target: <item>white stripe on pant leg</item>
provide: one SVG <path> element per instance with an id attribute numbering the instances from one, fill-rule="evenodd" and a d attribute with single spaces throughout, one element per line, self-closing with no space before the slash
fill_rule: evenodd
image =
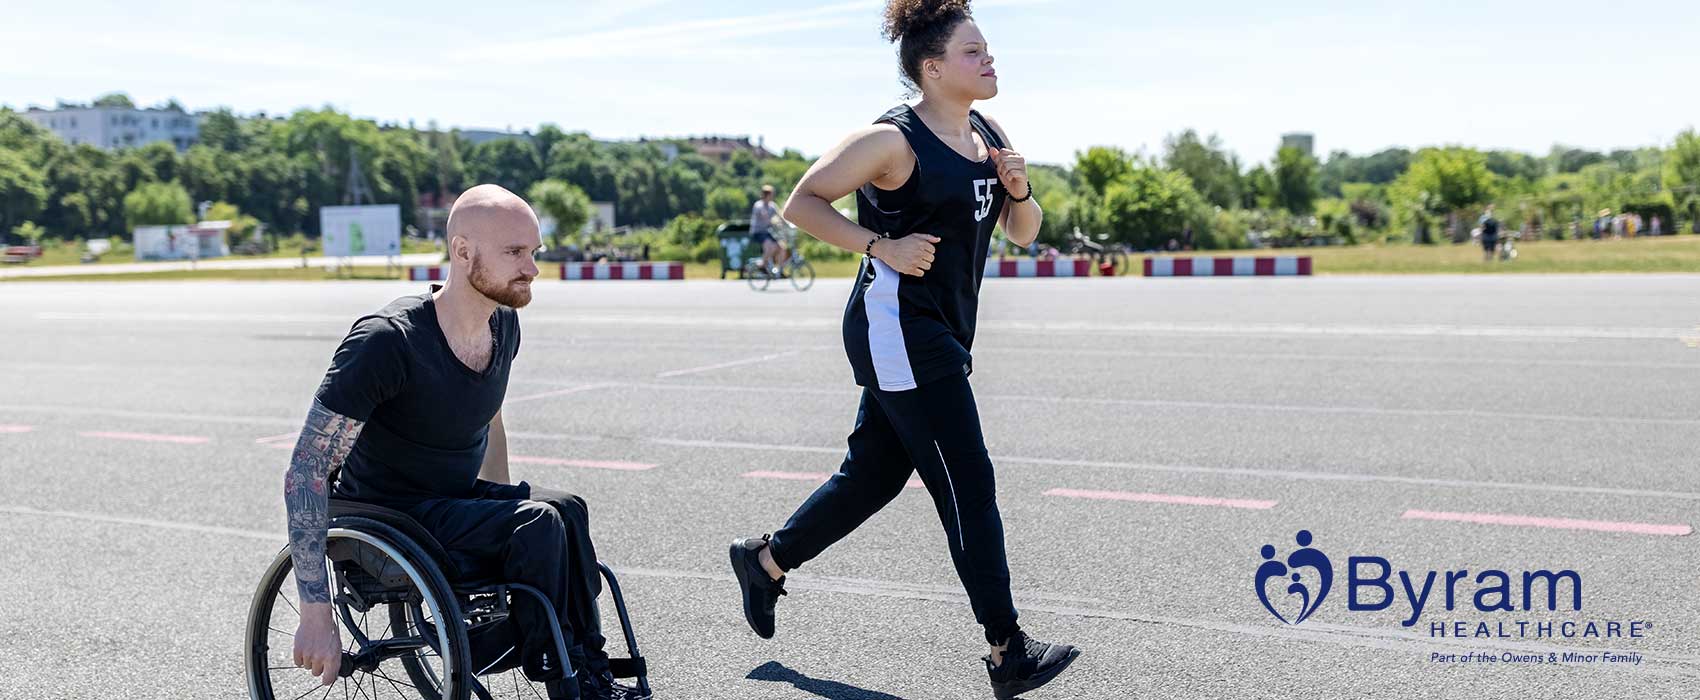
<path id="1" fill-rule="evenodd" d="M 875 268 L 875 278 L 863 296 L 864 308 L 868 321 L 867 333 L 871 359 L 879 389 L 887 391 L 900 391 L 917 388 L 910 364 L 900 322 L 899 275 L 895 270 L 877 259 L 870 259 Z"/>
<path id="2" fill-rule="evenodd" d="M 947 463 L 942 454 L 942 449 L 935 439 L 935 449 L 939 455 L 941 467 L 944 470 L 951 496 L 951 501 L 958 531 L 959 539 L 959 545 L 962 551 L 966 553 L 965 536 L 961 523 L 959 507 L 957 501 L 957 496 Z"/>

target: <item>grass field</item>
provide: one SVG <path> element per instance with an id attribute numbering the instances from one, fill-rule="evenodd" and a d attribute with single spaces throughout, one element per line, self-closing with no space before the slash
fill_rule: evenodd
<path id="1" fill-rule="evenodd" d="M 1481 247 L 1473 244 L 1359 246 L 1223 252 L 1207 251 L 1199 255 L 1253 254 L 1266 255 L 1308 255 L 1312 257 L 1314 274 L 1544 273 L 1633 272 L 1700 272 L 1700 235 L 1673 235 L 1653 238 L 1595 241 L 1549 241 L 1527 242 L 1518 245 L 1518 259 L 1508 262 L 1483 263 Z"/>
<path id="2" fill-rule="evenodd" d="M 1543 241 L 1520 244 L 1518 258 L 1512 262 L 1483 263 L 1480 248 L 1471 244 L 1422 246 L 1403 245 L 1212 251 L 1185 254 L 1205 257 L 1235 255 L 1311 255 L 1314 274 L 1588 273 L 1595 272 L 1700 272 L 1700 236 L 1682 235 L 1626 240 L 1588 241 Z M 104 275 L 86 274 L 27 278 L 0 281 L 247 280 L 307 281 L 337 279 L 393 279 L 380 267 L 357 267 L 348 278 L 315 267 L 306 269 L 169 271 Z M 857 271 L 857 259 L 837 261 L 812 261 L 820 278 L 849 277 Z M 719 263 L 686 263 L 687 279 L 713 279 L 721 277 Z M 1134 256 L 1133 267 L 1137 273 L 1142 256 Z"/>

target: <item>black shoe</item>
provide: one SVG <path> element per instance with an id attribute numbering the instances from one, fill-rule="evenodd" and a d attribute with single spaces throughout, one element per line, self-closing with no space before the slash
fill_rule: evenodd
<path id="1" fill-rule="evenodd" d="M 653 695 L 639 693 L 636 688 L 619 683 L 609 671 L 603 671 L 595 674 L 584 673 L 579 676 L 579 686 L 583 700 L 649 700 Z"/>
<path id="2" fill-rule="evenodd" d="M 562 678 L 546 681 L 545 685 L 546 691 L 549 700 L 581 700 L 580 682 L 573 678 Z"/>
<path id="3" fill-rule="evenodd" d="M 774 581 L 760 563 L 759 552 L 768 545 L 769 535 L 765 535 L 759 539 L 753 538 L 735 540 L 730 547 L 731 564 L 742 592 L 743 608 L 747 622 L 758 635 L 765 639 L 771 639 L 775 631 L 775 605 L 778 597 L 787 594 L 783 587 L 784 577 Z"/>
<path id="4" fill-rule="evenodd" d="M 1074 646 L 1047 643 L 1032 639 L 1019 630 L 1008 642 L 1002 664 L 994 667 L 990 655 L 984 658 L 996 700 L 1009 700 L 1023 693 L 1043 686 L 1064 671 L 1080 653 Z"/>

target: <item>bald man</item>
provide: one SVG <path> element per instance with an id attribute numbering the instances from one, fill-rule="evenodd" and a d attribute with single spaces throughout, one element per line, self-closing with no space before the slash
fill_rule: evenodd
<path id="1" fill-rule="evenodd" d="M 474 660 L 474 672 L 522 666 L 529 679 L 545 683 L 550 698 L 635 698 L 610 676 L 595 601 L 602 589 L 584 501 L 576 496 L 508 482 L 507 449 L 500 408 L 521 337 L 516 310 L 528 304 L 538 269 L 532 257 L 540 247 L 539 224 L 529 205 L 509 191 L 489 184 L 466 191 L 454 204 L 448 222 L 449 278 L 426 293 L 402 297 L 357 320 L 335 353 L 314 398 L 285 480 L 285 497 L 301 615 L 294 651 L 295 661 L 328 685 L 336 681 L 343 651 L 333 617 L 325 560 L 329 492 L 339 498 L 381 505 L 408 514 L 436 538 L 463 577 L 495 577 L 540 589 L 559 613 L 571 659 L 559 659 L 547 616 L 532 596 L 514 594 L 511 609 L 520 634 L 518 642 L 490 660 Z"/>

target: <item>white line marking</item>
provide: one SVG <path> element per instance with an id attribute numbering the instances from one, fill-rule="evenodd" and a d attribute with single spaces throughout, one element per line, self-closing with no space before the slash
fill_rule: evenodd
<path id="1" fill-rule="evenodd" d="M 619 383 L 602 382 L 543 392 L 504 399 L 503 406 L 541 399 L 569 395 L 604 388 L 617 387 Z"/>
<path id="2" fill-rule="evenodd" d="M 696 367 L 667 371 L 656 374 L 656 378 L 668 378 L 752 364 L 757 364 L 800 354 L 801 350 L 793 350 L 784 352 L 767 354 L 762 356 Z"/>
<path id="3" fill-rule="evenodd" d="M 1337 481 L 1367 483 L 1379 483 L 1466 488 L 1490 488 L 1535 492 L 1592 494 L 1597 495 L 1666 498 L 1700 501 L 1700 492 L 1661 491 L 1553 484 L 1441 479 L 1370 474 L 1246 468 L 1236 468 L 1043 458 L 992 454 L 993 463 L 1005 463 L 1115 469 L 1229 476 L 1243 476 L 1301 481 Z M 748 442 L 649 438 L 646 443 L 680 447 L 816 453 L 843 455 L 843 448 L 790 445 L 777 445 Z"/>
<path id="4" fill-rule="evenodd" d="M 262 540 L 283 544 L 287 543 L 287 535 L 281 532 L 266 532 L 209 525 L 142 518 L 114 516 L 87 512 L 55 510 L 44 510 L 23 506 L 0 506 L 0 513 L 74 519 L 123 525 L 143 526 L 204 534 L 213 534 Z"/>

